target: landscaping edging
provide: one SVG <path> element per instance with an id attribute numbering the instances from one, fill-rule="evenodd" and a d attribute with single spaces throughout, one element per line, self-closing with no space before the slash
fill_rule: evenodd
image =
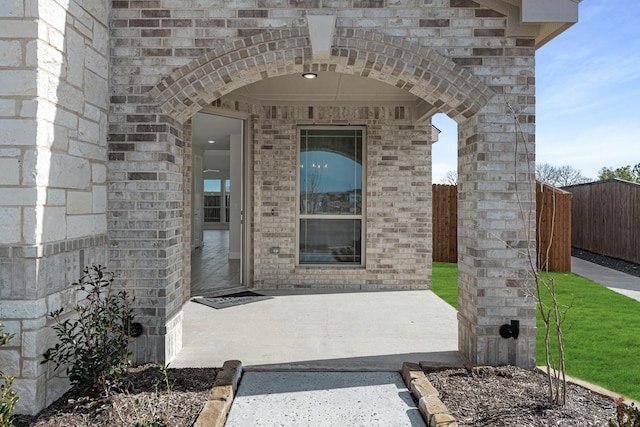
<path id="1" fill-rule="evenodd" d="M 402 368 L 401 374 L 407 387 L 418 402 L 418 408 L 428 427 L 458 427 L 457 420 L 448 411 L 445 405 L 439 398 L 439 393 L 427 379 L 423 369 L 420 364 L 408 362 L 404 362 Z"/>
<path id="2" fill-rule="evenodd" d="M 458 423 L 455 417 L 450 414 L 446 406 L 439 398 L 439 391 L 430 383 L 425 374 L 425 370 L 437 368 L 457 368 L 461 366 L 435 366 L 427 362 L 416 363 L 404 362 L 402 366 L 401 375 L 407 387 L 418 403 L 418 408 L 428 427 L 457 427 Z M 242 373 L 242 364 L 238 359 L 224 362 L 222 369 L 217 375 L 213 387 L 210 392 L 207 402 L 193 426 L 198 427 L 224 427 L 229 412 L 235 396 Z M 567 377 L 568 381 L 615 400 L 621 395 L 578 379 Z M 632 401 L 623 397 L 625 404 L 629 405 Z M 545 372 L 544 368 L 538 366 L 537 371 Z"/>
<path id="3" fill-rule="evenodd" d="M 214 385 L 209 394 L 208 400 L 193 426 L 196 427 L 223 427 L 235 395 L 242 372 L 242 365 L 240 361 L 236 360 L 231 360 L 224 363 L 221 371 L 217 374 Z"/>

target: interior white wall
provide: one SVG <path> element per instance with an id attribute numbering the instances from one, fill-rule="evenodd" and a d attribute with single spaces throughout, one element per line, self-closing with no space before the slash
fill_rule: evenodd
<path id="1" fill-rule="evenodd" d="M 197 203 L 203 206 L 204 196 L 204 188 L 202 179 L 197 180 L 196 177 L 202 178 L 202 171 L 198 174 L 195 173 L 196 169 L 195 160 L 198 155 L 204 160 L 204 149 L 193 145 L 192 150 L 192 169 L 193 173 L 192 186 L 192 203 L 191 216 L 192 220 L 191 235 L 191 250 L 193 250 L 200 246 L 197 242 L 202 243 L 203 238 L 204 218 L 202 206 L 197 206 Z M 196 226 L 196 222 L 200 222 L 200 227 Z M 197 215 L 197 211 L 201 211 L 201 215 Z"/>
<path id="2" fill-rule="evenodd" d="M 242 156 L 242 137 L 238 133 L 230 136 L 230 168 L 231 192 L 230 199 L 229 238 L 229 259 L 240 259 L 241 253 L 241 210 L 242 166 L 241 162 Z"/>

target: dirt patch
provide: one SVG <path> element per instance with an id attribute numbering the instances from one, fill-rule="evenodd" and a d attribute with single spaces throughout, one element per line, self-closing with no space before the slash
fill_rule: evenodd
<path id="1" fill-rule="evenodd" d="M 611 399 L 571 383 L 568 389 L 566 406 L 556 406 L 548 404 L 546 376 L 536 371 L 531 371 L 511 366 L 502 367 L 486 367 L 470 369 L 451 369 L 426 373 L 429 380 L 440 393 L 440 398 L 451 414 L 458 420 L 459 426 L 476 427 L 499 426 L 562 426 L 570 427 L 608 426 L 608 419 L 615 419 L 616 405 Z"/>
<path id="2" fill-rule="evenodd" d="M 215 380 L 218 369 L 210 368 L 198 368 L 168 369 L 168 377 L 173 389 L 169 397 L 164 386 L 164 377 L 157 366 L 149 364 L 133 368 L 126 380 L 131 389 L 127 392 L 114 393 L 107 399 L 101 399 L 76 396 L 76 391 L 72 389 L 51 405 L 36 416 L 17 415 L 14 420 L 16 427 L 30 426 L 45 427 L 73 426 L 78 427 L 101 426 L 124 426 L 129 427 L 137 425 L 159 426 L 163 424 L 141 424 L 146 421 L 153 421 L 156 416 L 165 416 L 167 426 L 191 426 L 202 410 Z"/>

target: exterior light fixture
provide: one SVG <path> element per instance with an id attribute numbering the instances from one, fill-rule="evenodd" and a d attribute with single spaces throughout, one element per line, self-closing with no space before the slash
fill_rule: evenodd
<path id="1" fill-rule="evenodd" d="M 302 74 L 302 77 L 306 79 L 314 79 L 318 77 L 317 73 L 307 72 Z"/>
<path id="2" fill-rule="evenodd" d="M 520 324 L 519 320 L 511 320 L 510 324 L 505 324 L 501 326 L 499 331 L 502 338 L 506 339 L 511 338 L 518 339 L 519 334 Z"/>

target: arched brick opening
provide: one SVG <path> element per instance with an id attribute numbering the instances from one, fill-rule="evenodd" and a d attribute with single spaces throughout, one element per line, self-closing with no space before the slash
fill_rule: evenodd
<path id="1" fill-rule="evenodd" d="M 218 48 L 180 68 L 164 79 L 149 92 L 150 101 L 159 106 L 161 111 L 179 122 L 183 122 L 214 101 L 239 88 L 262 79 L 309 71 L 330 71 L 366 77 L 401 88 L 424 100 L 456 121 L 461 122 L 476 114 L 496 94 L 491 89 L 469 71 L 431 49 L 407 42 L 403 38 L 383 35 L 373 30 L 338 28 L 335 35 L 330 58 L 321 62 L 313 60 L 310 41 L 307 29 L 276 30 L 265 32 Z"/>
<path id="2" fill-rule="evenodd" d="M 517 249 L 531 244 L 530 224 L 515 225 L 520 207 L 516 201 L 514 178 L 525 183 L 532 180 L 531 173 L 523 169 L 506 171 L 505 159 L 515 156 L 517 161 L 528 161 L 530 156 L 513 143 L 510 126 L 490 124 L 497 118 L 502 122 L 507 113 L 504 94 L 496 92 L 470 71 L 431 49 L 371 30 L 341 28 L 336 30 L 329 59 L 320 61 L 314 60 L 307 29 L 272 30 L 222 46 L 176 70 L 149 91 L 145 102 L 153 113 L 149 118 L 163 135 L 158 138 L 167 144 L 166 153 L 159 153 L 161 160 L 169 160 L 171 172 L 176 174 L 188 167 L 185 161 L 187 154 L 176 151 L 190 131 L 184 124 L 196 113 L 239 88 L 262 79 L 309 71 L 344 73 L 373 79 L 408 91 L 432 106 L 434 111 L 444 112 L 459 124 L 460 227 L 460 272 L 459 349 L 472 362 L 496 364 L 510 363 L 531 367 L 535 361 L 535 304 L 531 297 L 531 280 L 527 276 L 526 267 Z M 171 221 L 170 229 L 162 233 L 167 261 L 164 265 L 167 277 L 158 282 L 167 288 L 165 309 L 149 320 L 155 325 L 148 339 L 137 351 L 143 360 L 170 359 L 181 346 L 181 317 L 178 284 L 185 272 L 175 263 L 185 249 L 176 240 L 181 228 Z M 520 341 L 499 339 L 498 328 L 510 318 L 521 319 Z M 527 129 L 526 144 L 533 144 L 532 132 Z M 492 199 L 507 201 L 506 208 L 499 207 Z M 499 211 L 498 220 L 491 221 L 494 211 Z M 144 173 L 131 179 L 146 179 Z M 181 168 L 174 170 L 174 164 L 182 164 Z M 525 198 L 524 203 L 535 203 Z"/>

